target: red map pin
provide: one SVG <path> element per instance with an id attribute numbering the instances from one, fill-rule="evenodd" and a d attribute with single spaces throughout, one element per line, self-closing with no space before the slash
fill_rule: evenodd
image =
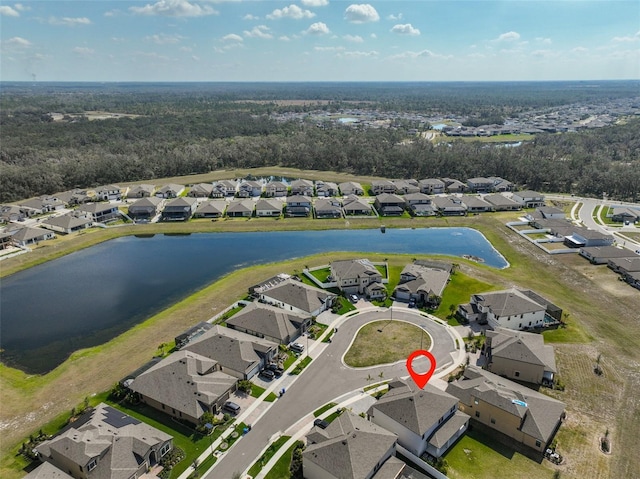
<path id="1" fill-rule="evenodd" d="M 423 350 L 416 350 L 410 354 L 407 360 L 406 365 L 409 373 L 416 384 L 420 389 L 424 388 L 430 379 L 435 370 L 436 366 L 436 362 L 435 358 L 429 351 Z M 416 358 L 422 356 L 426 357 L 430 362 L 430 367 L 425 374 L 420 374 L 413 370 L 413 362 Z"/>

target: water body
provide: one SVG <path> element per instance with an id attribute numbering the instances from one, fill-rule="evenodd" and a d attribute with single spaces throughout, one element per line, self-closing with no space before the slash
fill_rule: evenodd
<path id="1" fill-rule="evenodd" d="M 179 236 L 158 235 L 145 238 L 132 236 L 115 239 L 18 273 L 3 279 L 0 291 L 0 347 L 4 350 L 1 359 L 7 364 L 31 373 L 46 373 L 62 363 L 75 350 L 102 344 L 228 273 L 248 266 L 333 251 L 364 251 L 386 253 L 465 255 L 481 257 L 487 265 L 497 268 L 509 266 L 506 261 L 478 231 L 467 228 L 431 228 L 427 229 L 387 229 L 385 235 L 378 230 L 354 230 L 236 233 L 208 233 Z"/>

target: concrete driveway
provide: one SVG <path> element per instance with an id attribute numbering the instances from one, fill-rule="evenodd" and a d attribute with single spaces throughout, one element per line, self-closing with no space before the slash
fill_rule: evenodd
<path id="1" fill-rule="evenodd" d="M 265 447 L 281 435 L 294 433 L 300 419 L 307 417 L 312 420 L 312 412 L 330 401 L 335 401 L 343 395 L 369 384 L 368 375 L 375 377 L 382 373 L 384 379 L 400 376 L 405 378 L 408 374 L 403 360 L 391 365 L 362 369 L 355 369 L 345 366 L 341 359 L 350 345 L 358 328 L 371 321 L 389 319 L 391 314 L 386 310 L 381 311 L 376 308 L 370 308 L 347 318 L 342 318 L 332 325 L 338 327 L 338 331 L 332 338 L 332 343 L 312 343 L 310 354 L 314 359 L 299 377 L 285 375 L 277 384 L 277 388 L 286 387 L 286 393 L 264 411 L 260 418 L 253 418 L 252 431 L 220 458 L 206 477 L 210 479 L 221 478 L 230 478 L 250 467 L 259 456 Z M 417 311 L 402 308 L 393 310 L 393 319 L 404 320 L 424 328 L 434 340 L 431 351 L 437 362 L 436 374 L 444 368 L 454 365 L 454 356 L 457 352 L 454 336 L 450 333 L 451 328 L 446 328 L 421 315 Z"/>

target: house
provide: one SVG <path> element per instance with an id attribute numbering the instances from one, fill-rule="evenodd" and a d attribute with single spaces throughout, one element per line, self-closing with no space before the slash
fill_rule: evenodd
<path id="1" fill-rule="evenodd" d="M 174 338 L 175 344 L 176 349 L 180 349 L 187 345 L 187 344 L 203 334 L 214 327 L 211 323 L 205 321 L 201 321 L 201 322 L 192 327 L 180 334 Z"/>
<path id="2" fill-rule="evenodd" d="M 282 201 L 276 199 L 270 198 L 260 199 L 256 202 L 255 208 L 255 212 L 257 217 L 279 217 L 282 213 L 283 205 Z"/>
<path id="3" fill-rule="evenodd" d="M 151 197 L 155 189 L 155 185 L 143 184 L 135 185 L 129 188 L 127 194 L 127 198 L 140 198 Z"/>
<path id="4" fill-rule="evenodd" d="M 317 316 L 324 311 L 330 309 L 333 305 L 336 299 L 336 295 L 321 289 L 306 284 L 294 279 L 290 278 L 276 284 L 269 288 L 263 288 L 259 295 L 259 300 L 264 303 L 279 307 L 283 309 L 307 316 Z"/>
<path id="5" fill-rule="evenodd" d="M 38 214 L 43 214 L 63 209 L 66 204 L 61 200 L 56 197 L 48 196 L 41 196 L 41 197 L 25 200 L 19 203 L 18 206 L 23 208 L 27 208 L 33 210 Z"/>
<path id="6" fill-rule="evenodd" d="M 433 198 L 432 202 L 438 214 L 444 216 L 465 216 L 467 212 L 467 208 L 462 199 L 456 196 L 437 196 Z"/>
<path id="7" fill-rule="evenodd" d="M 23 479 L 73 479 L 73 476 L 70 475 L 59 469 L 55 466 L 48 462 L 44 462 L 27 474 Z"/>
<path id="8" fill-rule="evenodd" d="M 389 180 L 384 179 L 382 180 L 374 180 L 371 185 L 371 190 L 373 195 L 390 194 L 396 194 L 397 190 L 396 184 Z"/>
<path id="9" fill-rule="evenodd" d="M 468 186 L 460 181 L 455 179 L 449 178 L 443 178 L 442 180 L 445 184 L 445 192 L 453 194 L 454 193 L 463 193 L 468 190 Z"/>
<path id="10" fill-rule="evenodd" d="M 288 187 L 285 183 L 278 181 L 270 181 L 266 184 L 264 193 L 266 197 L 283 197 L 287 196 L 288 191 Z"/>
<path id="11" fill-rule="evenodd" d="M 147 472 L 149 468 L 159 463 L 163 457 L 173 449 L 173 437 L 104 403 L 101 403 L 73 422 L 59 434 L 53 438 L 39 444 L 36 448 L 36 453 L 39 459 L 54 466 L 75 479 L 137 479 Z M 57 477 L 61 479 L 65 476 L 54 475 L 47 478 Z"/>
<path id="12" fill-rule="evenodd" d="M 640 210 L 632 208 L 624 207 L 614 207 L 612 213 L 611 219 L 615 222 L 628 223 L 632 224 L 640 221 Z"/>
<path id="13" fill-rule="evenodd" d="M 221 180 L 213 183 L 212 187 L 212 191 L 210 196 L 216 198 L 231 197 L 235 195 L 237 190 L 238 185 L 236 181 L 232 180 Z"/>
<path id="14" fill-rule="evenodd" d="M 340 415 L 324 429 L 315 426 L 307 436 L 307 446 L 302 454 L 303 460 L 303 476 L 307 479 L 369 479 L 377 477 L 376 473 L 396 452 L 396 435 L 350 411 L 346 411 Z"/>
<path id="15" fill-rule="evenodd" d="M 12 237 L 11 233 L 7 232 L 1 232 L 0 235 L 0 250 L 4 250 L 7 249 L 12 246 Z"/>
<path id="16" fill-rule="evenodd" d="M 417 180 L 413 179 L 402 179 L 398 180 L 392 180 L 392 183 L 395 185 L 396 189 L 395 193 L 401 195 L 411 194 L 420 192 L 420 188 Z"/>
<path id="17" fill-rule="evenodd" d="M 213 183 L 200 183 L 192 186 L 189 191 L 188 194 L 189 197 L 200 198 L 206 198 L 211 196 L 213 192 Z"/>
<path id="18" fill-rule="evenodd" d="M 441 194 L 445 192 L 445 184 L 442 180 L 433 178 L 424 179 L 419 181 L 420 192 L 426 194 L 433 195 L 437 194 Z"/>
<path id="19" fill-rule="evenodd" d="M 417 388 L 414 384 L 396 379 L 389 382 L 389 391 L 372 405 L 367 412 L 370 421 L 397 435 L 398 444 L 420 458 L 425 452 L 436 458 L 442 456 L 447 450 L 466 430 L 470 419 L 468 415 L 458 410 L 458 399 L 432 385 L 427 384 L 424 389 Z"/>
<path id="20" fill-rule="evenodd" d="M 432 198 L 424 193 L 417 192 L 415 193 L 409 193 L 404 195 L 405 202 L 408 209 L 415 205 L 430 205 Z"/>
<path id="21" fill-rule="evenodd" d="M 75 189 L 55 194 L 57 198 L 67 205 L 73 205 L 82 204 L 91 201 L 92 197 L 88 193 L 86 190 L 78 189 Z"/>
<path id="22" fill-rule="evenodd" d="M 94 200 L 101 201 L 109 201 L 116 200 L 120 201 L 123 196 L 122 191 L 124 189 L 116 185 L 105 185 L 99 187 L 95 189 L 95 195 Z M 125 192 L 129 188 L 124 188 Z"/>
<path id="23" fill-rule="evenodd" d="M 553 207 L 540 206 L 532 213 L 527 214 L 527 218 L 528 218 L 531 224 L 532 221 L 551 220 L 566 220 L 565 212 L 557 208 Z"/>
<path id="24" fill-rule="evenodd" d="M 481 324 L 489 324 L 493 329 L 502 328 L 517 330 L 521 330 L 536 327 L 543 327 L 547 306 L 531 298 L 518 289 L 512 288 L 507 290 L 472 295 L 470 303 L 459 305 L 458 313 L 468 321 L 477 321 Z"/>
<path id="25" fill-rule="evenodd" d="M 302 179 L 298 179 L 291 182 L 291 195 L 300 195 L 310 197 L 314 196 L 314 187 L 313 182 L 308 180 Z"/>
<path id="26" fill-rule="evenodd" d="M 233 200 L 228 204 L 226 212 L 227 217 L 251 217 L 255 208 L 255 204 L 252 200 L 248 199 L 236 199 L 238 200 Z"/>
<path id="27" fill-rule="evenodd" d="M 374 205 L 380 216 L 399 216 L 403 214 L 405 206 L 405 200 L 401 197 L 394 194 L 382 193 L 377 195 Z"/>
<path id="28" fill-rule="evenodd" d="M 513 193 L 512 199 L 518 203 L 524 208 L 538 208 L 544 206 L 544 196 L 537 192 L 530 190 L 524 190 Z"/>
<path id="29" fill-rule="evenodd" d="M 27 218 L 39 213 L 37 211 L 30 208 L 23 207 L 19 207 L 14 205 L 0 205 L 0 219 L 3 223 L 16 222 L 22 221 Z"/>
<path id="30" fill-rule="evenodd" d="M 219 200 L 211 200 L 205 201 L 199 204 L 194 214 L 194 218 L 221 218 L 224 214 L 227 207 L 226 201 L 217 199 Z"/>
<path id="31" fill-rule="evenodd" d="M 79 206 L 75 211 L 85 214 L 90 215 L 93 221 L 97 223 L 103 223 L 120 218 L 121 214 L 118 206 L 111 203 L 88 203 Z"/>
<path id="32" fill-rule="evenodd" d="M 241 198 L 258 197 L 262 194 L 263 188 L 263 184 L 257 181 L 249 180 L 243 180 L 238 186 L 237 196 Z"/>
<path id="33" fill-rule="evenodd" d="M 155 217 L 159 212 L 164 200 L 154 196 L 147 196 L 140 199 L 129 205 L 127 215 L 134 221 L 149 221 Z"/>
<path id="34" fill-rule="evenodd" d="M 608 267 L 612 269 L 615 272 L 620 274 L 624 277 L 626 277 L 632 273 L 640 273 L 640 256 L 635 255 L 631 257 L 619 258 L 613 258 L 608 260 Z"/>
<path id="35" fill-rule="evenodd" d="M 361 184 L 357 182 L 343 182 L 338 185 L 340 192 L 343 196 L 353 195 L 357 196 L 361 196 L 365 193 L 363 188 Z"/>
<path id="36" fill-rule="evenodd" d="M 190 351 L 181 350 L 171 354 L 135 378 L 127 387 L 139 395 L 141 401 L 157 410 L 176 418 L 198 425 L 204 413 L 218 414 L 224 403 L 236 389 L 237 378 L 222 372 L 216 361 Z"/>
<path id="37" fill-rule="evenodd" d="M 165 206 L 161 214 L 161 221 L 185 221 L 189 220 L 196 210 L 198 205 L 196 198 L 184 197 L 178 197 L 168 202 Z"/>
<path id="38" fill-rule="evenodd" d="M 345 216 L 369 216 L 373 214 L 373 211 L 370 204 L 364 199 L 359 198 L 355 195 L 351 195 L 346 197 L 343 201 L 343 209 Z"/>
<path id="39" fill-rule="evenodd" d="M 342 218 L 342 205 L 340 201 L 335 198 L 319 198 L 315 203 L 314 209 L 316 218 Z"/>
<path id="40" fill-rule="evenodd" d="M 217 362 L 222 372 L 240 379 L 250 379 L 261 371 L 268 364 L 276 359 L 278 354 L 278 343 L 264 339 L 222 326 L 217 325 L 204 332 L 184 346 L 183 349 L 211 359 Z"/>
<path id="41" fill-rule="evenodd" d="M 588 260 L 593 264 L 608 264 L 609 260 L 613 259 L 632 258 L 638 257 L 633 252 L 624 248 L 620 248 L 613 246 L 594 246 L 592 247 L 583 247 L 579 249 L 579 254 Z"/>
<path id="42" fill-rule="evenodd" d="M 492 179 L 483 177 L 475 177 L 467 179 L 467 185 L 470 192 L 475 193 L 488 193 L 494 191 L 494 183 Z"/>
<path id="43" fill-rule="evenodd" d="M 435 308 L 439 305 L 444 289 L 448 283 L 450 275 L 448 271 L 426 267 L 413 263 L 406 265 L 401 274 L 400 282 L 396 287 L 394 291 L 394 297 L 399 301 L 409 301 L 413 300 L 418 304 L 426 306 L 430 308 Z"/>
<path id="44" fill-rule="evenodd" d="M 255 302 L 252 302 L 239 312 L 227 320 L 227 327 L 255 336 L 273 341 L 279 344 L 287 344 L 299 337 L 312 324 L 312 319 L 310 315 L 296 313 L 292 311 L 287 311 L 281 308 Z"/>
<path id="45" fill-rule="evenodd" d="M 62 215 L 49 217 L 41 222 L 40 225 L 50 230 L 62 233 L 68 234 L 88 228 L 92 225 L 93 221 L 91 215 L 75 211 Z"/>
<path id="46" fill-rule="evenodd" d="M 377 282 L 372 282 L 364 287 L 364 293 L 366 297 L 370 300 L 382 300 L 386 299 L 387 295 L 387 290 L 385 286 L 381 283 Z"/>
<path id="47" fill-rule="evenodd" d="M 333 197 L 339 195 L 339 189 L 337 184 L 332 182 L 316 181 L 315 185 L 316 191 L 316 195 L 320 197 Z"/>
<path id="48" fill-rule="evenodd" d="M 490 204 L 492 207 L 493 211 L 516 211 L 522 209 L 521 205 L 515 201 L 501 194 L 492 194 L 483 196 L 483 200 Z"/>
<path id="49" fill-rule="evenodd" d="M 290 217 L 306 217 L 310 216 L 312 209 L 312 201 L 309 197 L 302 195 L 296 195 L 287 197 L 286 201 L 285 212 L 285 216 Z"/>
<path id="50" fill-rule="evenodd" d="M 484 201 L 481 197 L 477 196 L 465 195 L 462 199 L 463 204 L 466 206 L 468 213 L 472 213 L 487 212 L 492 210 L 492 206 L 488 202 Z"/>
<path id="51" fill-rule="evenodd" d="M 549 386 L 553 385 L 557 371 L 554 350 L 552 346 L 544 344 L 544 337 L 539 334 L 500 328 L 494 331 L 487 330 L 484 351 L 486 362 L 486 369 L 497 375 L 506 377 L 510 379 L 536 384 L 541 384 Z"/>
<path id="52" fill-rule="evenodd" d="M 356 293 L 361 294 L 365 293 L 365 288 L 372 283 L 382 283 L 382 276 L 380 272 L 368 259 L 358 259 L 356 260 L 351 260 L 335 261 L 330 264 L 331 275 L 337 283 L 339 289 L 347 294 L 351 294 Z"/>
<path id="53" fill-rule="evenodd" d="M 55 238 L 55 234 L 49 230 L 36 227 L 24 226 L 25 227 L 20 227 L 8 231 L 12 237 L 12 243 L 17 246 L 21 246 L 23 247 L 39 243 L 39 242 Z"/>
<path id="54" fill-rule="evenodd" d="M 491 176 L 487 178 L 492 181 L 493 185 L 493 191 L 498 192 L 504 192 L 511 191 L 514 187 L 513 183 L 500 177 Z"/>
<path id="55" fill-rule="evenodd" d="M 475 366 L 468 366 L 465 370 L 462 378 L 448 384 L 446 392 L 458 398 L 460 410 L 470 416 L 472 425 L 479 424 L 503 434 L 512 440 L 522 444 L 541 454 L 547 449 L 565 417 L 565 404 L 559 401 Z"/>
<path id="56" fill-rule="evenodd" d="M 612 234 L 607 234 L 586 228 L 580 227 L 573 230 L 572 234 L 564 237 L 564 244 L 571 248 L 607 247 L 606 246 L 612 247 L 615 239 Z"/>
<path id="57" fill-rule="evenodd" d="M 184 185 L 172 184 L 166 184 L 156 191 L 155 196 L 166 199 L 176 198 L 182 194 L 185 189 Z"/>

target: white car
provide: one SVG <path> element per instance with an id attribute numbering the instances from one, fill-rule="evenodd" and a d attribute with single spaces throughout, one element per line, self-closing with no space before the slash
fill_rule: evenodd
<path id="1" fill-rule="evenodd" d="M 298 352 L 300 353 L 304 351 L 304 345 L 300 343 L 293 343 L 290 345 L 290 349 L 296 352 Z"/>

